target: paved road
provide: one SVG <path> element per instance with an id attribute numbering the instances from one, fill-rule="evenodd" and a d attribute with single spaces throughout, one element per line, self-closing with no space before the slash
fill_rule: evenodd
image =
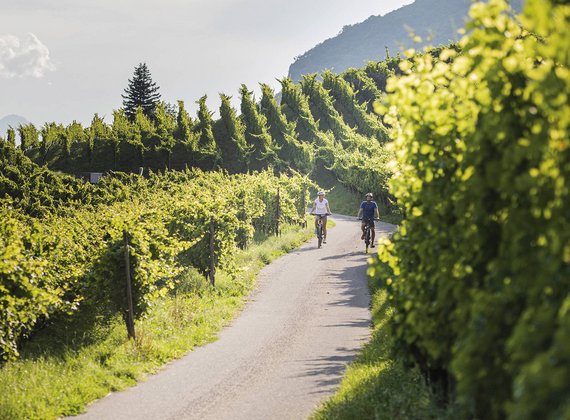
<path id="1" fill-rule="evenodd" d="M 318 404 L 335 391 L 346 367 L 369 337 L 370 314 L 368 289 L 365 275 L 367 256 L 359 239 L 359 223 L 353 218 L 334 215 L 336 227 L 330 230 L 327 244 L 318 250 L 314 239 L 263 269 L 259 278 L 259 287 L 242 313 L 232 324 L 221 332 L 218 341 L 196 349 L 184 357 L 169 364 L 160 372 L 126 391 L 112 394 L 92 404 L 81 418 L 98 419 L 306 419 Z M 377 234 L 386 235 L 393 230 L 393 225 L 378 223 Z"/>

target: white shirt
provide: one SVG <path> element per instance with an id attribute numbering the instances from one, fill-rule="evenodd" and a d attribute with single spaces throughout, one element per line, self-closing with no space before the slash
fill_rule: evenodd
<path id="1" fill-rule="evenodd" d="M 323 215 L 328 213 L 327 207 L 328 203 L 328 201 L 325 197 L 321 202 L 318 198 L 314 201 L 315 205 L 315 213 L 318 214 Z"/>

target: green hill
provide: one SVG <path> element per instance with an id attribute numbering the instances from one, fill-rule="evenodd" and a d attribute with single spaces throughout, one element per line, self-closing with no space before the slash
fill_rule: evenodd
<path id="1" fill-rule="evenodd" d="M 457 40 L 459 36 L 457 30 L 463 27 L 467 17 L 471 0 L 416 0 L 415 2 L 382 16 L 372 16 L 360 23 L 343 27 L 339 35 L 326 40 L 298 57 L 289 69 L 289 77 L 296 81 L 300 80 L 303 75 L 323 71 L 327 68 L 338 74 L 351 67 L 360 68 L 369 61 L 378 61 L 386 56 L 386 47 L 393 56 L 400 50 L 430 44 L 435 46 L 447 43 L 451 40 Z M 511 0 L 512 7 L 520 12 L 523 0 Z M 414 43 L 410 36 L 410 31 L 422 37 L 423 43 Z"/>

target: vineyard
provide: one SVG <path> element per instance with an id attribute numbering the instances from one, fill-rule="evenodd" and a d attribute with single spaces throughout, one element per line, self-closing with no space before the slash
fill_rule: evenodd
<path id="1" fill-rule="evenodd" d="M 459 45 L 463 54 L 447 48 L 436 59 L 427 54 L 402 63 L 403 77 L 388 81 L 388 114 L 384 119 L 394 125 L 393 149 L 397 155 L 402 170 L 391 180 L 392 192 L 404 206 L 406 217 L 393 241 L 385 246 L 369 273 L 385 284 L 393 311 L 392 327 L 397 355 L 418 367 L 440 400 L 458 406 L 456 416 L 464 418 L 570 418 L 570 190 L 569 91 L 570 8 L 566 2 L 528 1 L 520 22 L 508 16 L 503 0 L 472 6 L 469 34 Z"/>
<path id="2" fill-rule="evenodd" d="M 114 111 L 111 124 L 95 114 L 90 126 L 47 123 L 39 129 L 30 124 L 9 130 L 7 139 L 0 139 L 0 354 L 5 367 L 17 361 L 22 350 L 37 332 L 88 307 L 105 315 L 118 313 L 132 335 L 132 320 L 142 321 L 152 307 L 179 290 L 183 273 L 191 266 L 215 289 L 218 270 L 234 280 L 242 268 L 237 262 L 238 250 L 248 249 L 256 234 L 279 235 L 282 226 L 303 226 L 309 196 L 328 179 L 356 194 L 373 191 L 383 214 L 404 215 L 397 233 L 380 248 L 368 271 L 391 310 L 384 311 L 393 344 L 390 350 L 394 363 L 418 370 L 438 406 L 457 418 L 570 418 L 570 141 L 568 137 L 570 78 L 570 6 L 562 1 L 527 0 L 524 14 L 515 18 L 504 0 L 473 4 L 467 35 L 456 45 L 440 46 L 425 52 L 412 51 L 339 74 L 328 71 L 304 76 L 300 83 L 282 78 L 280 96 L 263 83 L 259 101 L 245 85 L 240 87 L 241 112 L 232 108 L 229 95 L 220 94 L 219 120 L 214 118 L 202 96 L 196 118 L 191 117 L 180 100 L 176 107 L 160 102 L 151 118 L 140 109 L 131 118 L 122 110 Z M 105 172 L 98 184 L 85 183 L 76 176 L 83 172 Z M 132 298 L 127 300 L 124 277 L 130 278 Z M 183 291 L 200 299 L 196 290 Z"/>
<path id="3" fill-rule="evenodd" d="M 1 352 L 4 360 L 18 357 L 18 345 L 57 313 L 71 313 L 85 302 L 105 302 L 106 306 L 125 315 L 131 312 L 137 319 L 153 301 L 176 287 L 175 280 L 182 267 L 191 266 L 212 280 L 217 268 L 232 273 L 235 248 L 246 248 L 255 231 L 277 233 L 279 224 L 303 223 L 309 192 L 316 189 L 319 173 L 341 182 L 350 192 L 377 192 L 386 210 L 393 208 L 387 188 L 389 154 L 382 145 L 387 139 L 386 130 L 379 117 L 367 111 L 381 94 L 378 88 L 360 102 L 356 100 L 356 88 L 341 76 L 330 74 L 321 83 L 311 74 L 298 86 L 288 79 L 282 80 L 282 100 L 280 105 L 270 87 L 262 84 L 262 97 L 259 104 L 245 85 L 240 86 L 241 114 L 231 107 L 229 96 L 222 94 L 218 120 L 214 120 L 204 97 L 200 98 L 196 120 L 189 116 L 180 100 L 177 110 L 159 103 L 151 119 L 140 108 L 130 119 L 123 110 L 114 111 L 111 125 L 95 114 L 91 126 L 85 128 L 75 122 L 66 127 L 51 122 L 38 129 L 32 124 L 18 127 L 19 144 L 16 148 L 16 130 L 10 130 L 7 139 L 0 141 L 0 193 L 2 209 L 3 294 L 2 307 L 7 319 L 2 324 Z M 125 264 L 121 248 L 131 247 L 130 261 L 135 308 L 129 312 L 122 292 Z M 106 174 L 96 186 L 73 177 L 83 171 L 100 171 Z M 373 85 L 372 78 L 362 71 L 352 82 Z M 140 176 L 138 168 L 144 168 L 145 176 Z M 385 67 L 376 72 L 392 72 Z"/>

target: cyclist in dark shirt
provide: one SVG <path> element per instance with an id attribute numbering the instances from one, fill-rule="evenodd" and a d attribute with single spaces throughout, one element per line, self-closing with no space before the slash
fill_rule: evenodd
<path id="1" fill-rule="evenodd" d="M 374 225 L 374 219 L 379 219 L 379 213 L 377 203 L 371 200 L 373 199 L 373 193 L 366 193 L 366 201 L 361 202 L 360 208 L 358 214 L 358 218 L 363 220 L 361 226 L 362 234 L 361 239 L 364 239 L 365 235 L 365 227 L 367 224 L 371 226 L 371 247 L 374 247 L 375 232 Z"/>

